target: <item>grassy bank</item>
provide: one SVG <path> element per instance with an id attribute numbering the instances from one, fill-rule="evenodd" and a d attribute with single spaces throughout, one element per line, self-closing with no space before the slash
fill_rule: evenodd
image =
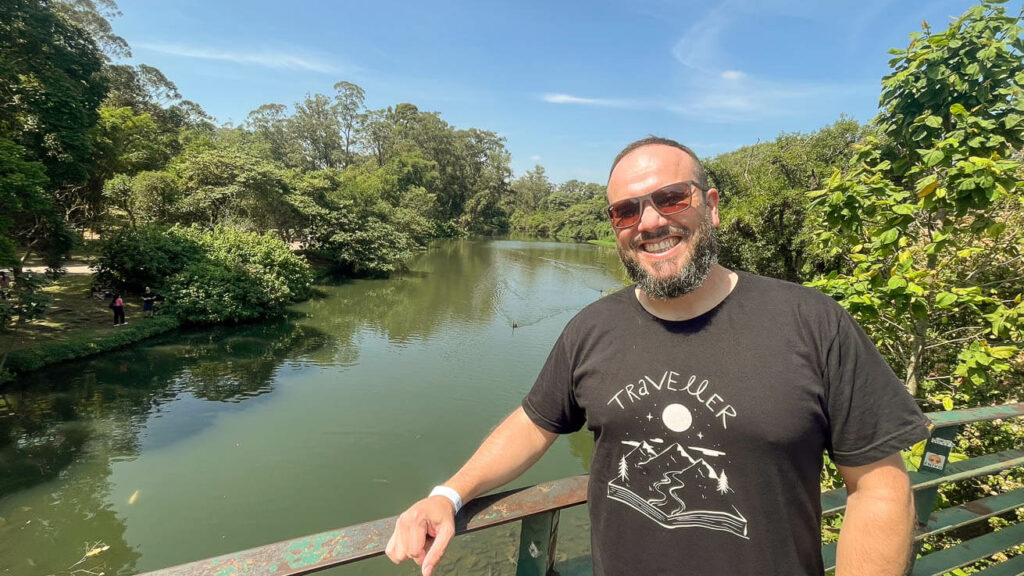
<path id="1" fill-rule="evenodd" d="M 14 331 L 0 337 L 0 350 L 10 350 L 4 369 L 15 375 L 38 369 L 44 366 L 116 349 L 179 327 L 181 322 L 171 315 L 161 315 L 151 318 L 143 318 L 140 297 L 125 297 L 126 325 L 114 327 L 112 311 L 108 307 L 109 299 L 96 298 L 90 294 L 92 276 L 88 274 L 68 274 L 43 290 L 53 301 L 44 318 L 24 324 Z"/>
<path id="2" fill-rule="evenodd" d="M 613 239 L 600 239 L 598 240 L 589 240 L 588 243 L 599 246 L 611 248 L 616 248 L 616 241 Z"/>

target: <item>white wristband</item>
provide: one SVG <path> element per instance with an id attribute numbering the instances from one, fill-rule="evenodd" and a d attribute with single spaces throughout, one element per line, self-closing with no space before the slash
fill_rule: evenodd
<path id="1" fill-rule="evenodd" d="M 433 488 L 428 497 L 430 497 L 438 495 L 446 497 L 454 506 L 456 515 L 460 511 L 463 505 L 460 495 L 453 489 L 449 487 L 441 485 Z"/>

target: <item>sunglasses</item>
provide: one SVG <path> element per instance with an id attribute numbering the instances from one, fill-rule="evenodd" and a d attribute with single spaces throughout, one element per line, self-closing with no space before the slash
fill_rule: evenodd
<path id="1" fill-rule="evenodd" d="M 651 204 L 658 213 L 664 216 L 680 213 L 688 209 L 692 204 L 692 198 L 695 190 L 705 190 L 693 181 L 683 181 L 667 185 L 646 195 L 621 200 L 607 207 L 606 211 L 613 227 L 617 229 L 629 228 L 639 223 L 643 209 L 643 203 L 649 200 Z"/>

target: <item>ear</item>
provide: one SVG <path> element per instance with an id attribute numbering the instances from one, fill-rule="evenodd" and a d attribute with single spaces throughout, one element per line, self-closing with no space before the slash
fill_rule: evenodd
<path id="1" fill-rule="evenodd" d="M 706 208 L 709 212 L 713 226 L 717 228 L 720 224 L 720 220 L 718 208 L 719 202 L 719 194 L 716 188 L 710 188 L 706 193 Z"/>

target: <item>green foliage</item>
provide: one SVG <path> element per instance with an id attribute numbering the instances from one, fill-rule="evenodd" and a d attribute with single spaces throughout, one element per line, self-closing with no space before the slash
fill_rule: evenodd
<path id="1" fill-rule="evenodd" d="M 0 267 L 12 266 L 17 260 L 14 252 L 18 242 L 17 233 L 23 229 L 19 221 L 50 212 L 51 208 L 44 186 L 48 183 L 42 163 L 26 160 L 24 148 L 5 138 L 0 137 L 0 205 L 4 206 L 4 210 L 0 212 Z"/>
<path id="2" fill-rule="evenodd" d="M 287 245 L 271 233 L 258 234 L 230 227 L 220 227 L 209 230 L 194 228 L 165 228 L 154 226 L 144 226 L 136 229 L 123 229 L 103 241 L 97 266 L 98 281 L 116 288 L 138 292 L 147 286 L 166 296 L 169 310 L 183 320 L 193 323 L 241 322 L 276 314 L 292 301 L 308 298 L 312 279 L 312 272 L 304 260 L 290 251 Z"/>
<path id="3" fill-rule="evenodd" d="M 179 183 L 180 201 L 174 210 L 180 222 L 186 224 L 200 224 L 208 226 L 228 224 L 255 230 L 278 230 L 290 228 L 295 215 L 286 199 L 288 188 L 284 169 L 274 161 L 259 156 L 246 135 L 235 131 L 222 131 L 214 141 L 197 143 L 187 148 L 172 164 L 170 171 Z"/>
<path id="4" fill-rule="evenodd" d="M 836 297 L 877 341 L 912 393 L 920 394 L 933 406 L 988 404 L 1006 398 L 1006 381 L 1020 377 L 1019 355 L 1024 327 L 1019 263 L 1024 253 L 1024 243 L 1018 233 L 1024 201 L 1019 151 L 1024 140 L 1024 66 L 1019 18 L 1006 16 L 1002 6 L 989 2 L 971 8 L 943 33 L 917 32 L 907 50 L 893 50 L 892 73 L 884 78 L 877 133 L 860 145 L 846 173 L 836 170 L 823 189 L 812 194 L 821 218 L 817 238 L 836 256 L 846 258 L 846 267 L 811 282 Z"/>
<path id="5" fill-rule="evenodd" d="M 842 118 L 833 124 L 810 134 L 782 134 L 774 141 L 761 143 L 718 156 L 704 163 L 712 185 L 720 191 L 722 224 L 719 230 L 722 249 L 719 260 L 724 266 L 796 282 L 803 281 L 829 269 L 837 263 L 821 254 L 812 234 L 814 221 L 808 218 L 809 201 L 806 192 L 821 187 L 824 178 L 853 156 L 852 144 L 860 138 L 862 129 L 854 120 Z"/>
<path id="6" fill-rule="evenodd" d="M 192 240 L 163 227 L 154 226 L 124 228 L 105 237 L 98 248 L 99 256 L 95 268 L 98 282 L 103 286 L 123 290 L 138 292 L 149 286 L 155 290 L 162 289 L 169 278 L 200 257 L 200 247 Z"/>
<path id="7" fill-rule="evenodd" d="M 214 263 L 223 267 L 243 269 L 260 284 L 261 298 L 271 307 L 279 307 L 292 301 L 309 298 L 312 276 L 309 267 L 301 258 L 292 253 L 287 245 L 271 233 L 259 234 L 229 227 L 220 227 L 210 230 L 194 228 L 172 228 L 172 234 L 198 246 L 203 261 Z"/>

